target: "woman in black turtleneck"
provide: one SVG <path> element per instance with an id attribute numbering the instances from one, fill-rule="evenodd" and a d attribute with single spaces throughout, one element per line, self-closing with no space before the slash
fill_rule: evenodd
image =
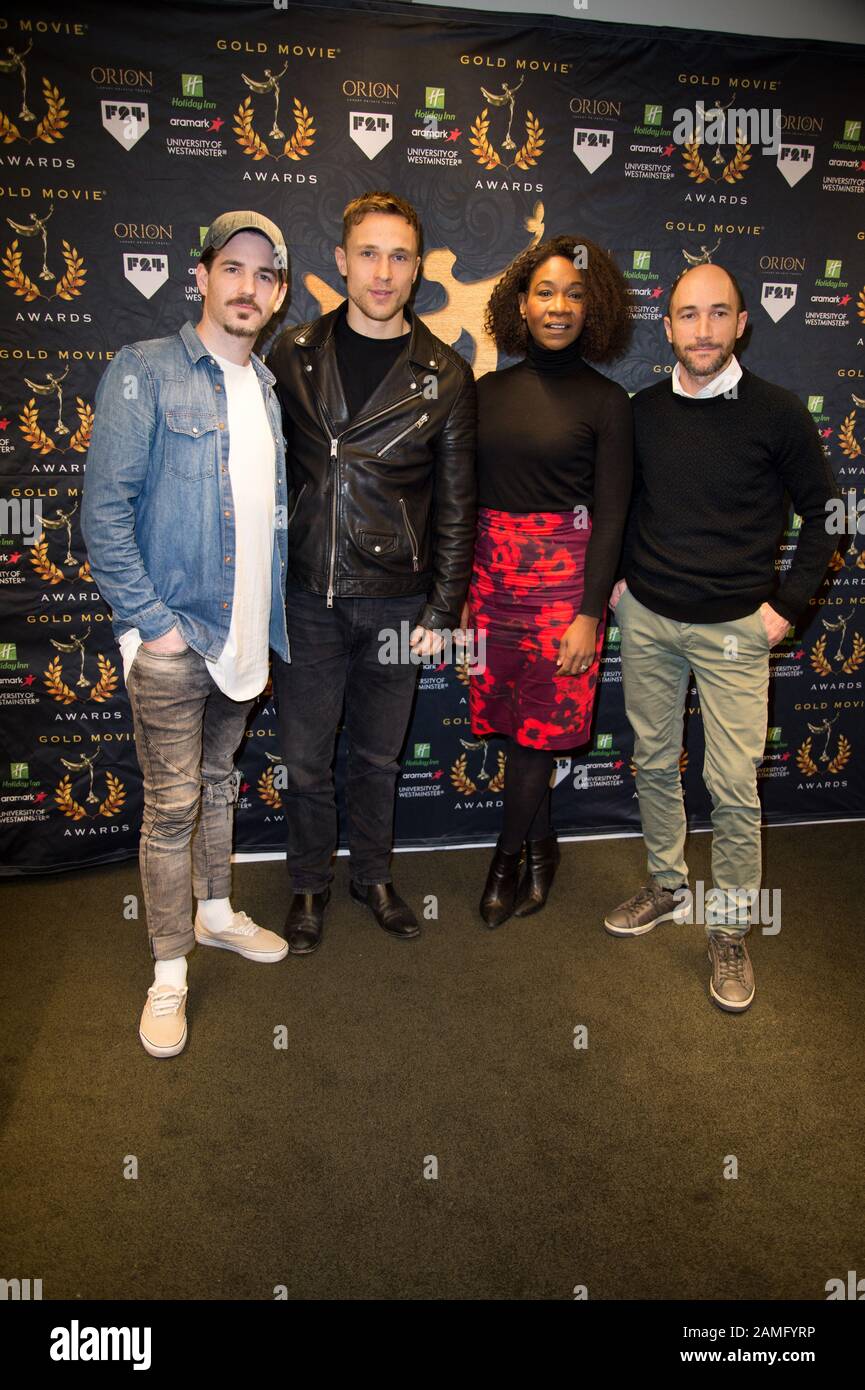
<path id="1" fill-rule="evenodd" d="M 467 622 L 485 641 L 484 659 L 470 677 L 470 706 L 473 732 L 478 735 L 502 734 L 508 738 L 503 825 L 479 908 L 487 926 L 496 928 L 514 914 L 524 916 L 543 908 L 559 860 L 550 818 L 550 781 L 556 755 L 588 741 L 608 597 L 614 580 L 632 484 L 632 411 L 627 392 L 589 366 L 587 360 L 609 361 L 626 346 L 630 325 L 625 281 L 609 256 L 585 238 L 559 237 L 523 252 L 505 273 L 487 305 L 486 327 L 502 353 L 526 355 L 517 365 L 484 376 L 478 384 L 478 530 Z M 527 855 L 522 880 L 519 873 L 524 845 Z"/>

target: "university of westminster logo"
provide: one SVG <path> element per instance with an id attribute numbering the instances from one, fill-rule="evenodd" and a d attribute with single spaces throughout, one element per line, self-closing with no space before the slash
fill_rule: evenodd
<path id="1" fill-rule="evenodd" d="M 310 153 L 316 132 L 313 117 L 306 106 L 295 96 L 292 100 L 292 111 L 295 127 L 294 133 L 289 136 L 279 126 L 280 83 L 288 68 L 287 61 L 279 73 L 273 73 L 269 68 L 265 68 L 261 78 L 254 78 L 244 73 L 240 74 L 249 91 L 264 98 L 272 96 L 274 104 L 273 122 L 268 134 L 268 139 L 282 145 L 281 149 L 271 148 L 265 139 L 256 132 L 253 126 L 255 111 L 252 96 L 244 97 L 234 114 L 235 123 L 233 130 L 243 153 L 256 161 L 269 157 L 276 159 L 287 158 L 297 162 Z"/>
<path id="2" fill-rule="evenodd" d="M 21 104 L 16 118 L 11 118 L 0 109 L 0 143 L 10 145 L 22 139 L 27 145 L 39 141 L 49 145 L 63 138 L 63 131 L 68 125 L 69 111 L 66 107 L 64 98 L 58 88 L 46 77 L 42 77 L 42 95 L 46 108 L 45 116 L 39 117 L 29 109 L 27 97 L 27 65 L 25 61 L 32 49 L 32 38 L 26 48 L 19 53 L 11 45 L 6 47 L 6 56 L 0 59 L 0 74 L 18 74 Z"/>

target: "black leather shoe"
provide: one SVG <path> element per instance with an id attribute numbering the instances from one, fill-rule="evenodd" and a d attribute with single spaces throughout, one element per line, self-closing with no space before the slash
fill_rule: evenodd
<path id="1" fill-rule="evenodd" d="M 379 926 L 394 939 L 409 940 L 419 936 L 421 929 L 411 908 L 395 891 L 391 883 L 378 883 L 370 885 L 357 885 L 350 879 L 349 891 L 352 898 L 357 902 L 370 908 Z"/>
<path id="2" fill-rule="evenodd" d="M 294 894 L 285 923 L 285 931 L 290 954 L 310 954 L 318 948 L 322 939 L 324 920 L 324 910 L 330 898 L 330 889 L 326 888 L 319 893 L 299 892 Z"/>
<path id="3" fill-rule="evenodd" d="M 556 836 L 553 832 L 542 840 L 527 842 L 525 870 L 521 880 L 514 909 L 514 915 L 524 917 L 541 910 L 545 904 L 560 860 L 560 853 Z"/>
<path id="4" fill-rule="evenodd" d="M 507 853 L 497 846 L 492 859 L 480 904 L 480 913 L 488 928 L 493 929 L 502 925 L 513 914 L 517 891 L 522 850 L 512 853 Z"/>

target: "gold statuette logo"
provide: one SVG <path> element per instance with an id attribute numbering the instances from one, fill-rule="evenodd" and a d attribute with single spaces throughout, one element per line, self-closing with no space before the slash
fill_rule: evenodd
<path id="1" fill-rule="evenodd" d="M 509 156 L 515 150 L 515 156 L 509 162 L 505 161 L 489 140 L 488 133 L 491 121 L 486 105 L 471 126 L 470 145 L 478 163 L 487 170 L 498 168 L 506 171 L 515 166 L 525 171 L 538 162 L 544 146 L 543 129 L 538 118 L 528 109 L 525 123 L 526 141 L 518 150 L 511 136 L 511 128 L 515 107 L 515 97 L 525 80 L 523 76 L 519 83 L 513 88 L 503 81 L 501 93 L 494 93 L 481 86 L 481 93 L 491 107 L 508 107 L 509 114 L 505 138 L 501 147 Z"/>
<path id="2" fill-rule="evenodd" d="M 497 771 L 491 775 L 486 770 L 486 763 L 489 746 L 487 740 L 468 741 L 461 738 L 460 742 L 465 751 L 454 762 L 450 771 L 450 779 L 455 789 L 465 795 L 471 795 L 478 790 L 478 784 L 487 784 L 481 789 L 490 792 L 498 792 L 503 789 L 505 782 L 506 756 L 503 750 L 499 750 L 497 756 Z M 479 771 L 475 774 L 476 781 L 468 773 L 468 753 L 483 749 L 483 754 Z"/>
<path id="3" fill-rule="evenodd" d="M 65 105 L 65 98 L 46 76 L 42 78 L 42 94 L 47 108 L 45 116 L 38 120 L 27 104 L 27 72 L 24 60 L 32 49 L 32 38 L 25 49 L 19 54 L 9 45 L 6 50 L 8 57 L 0 59 L 0 73 L 11 73 L 17 71 L 21 84 L 21 106 L 16 119 L 23 124 L 25 131 L 32 128 L 33 134 L 25 133 L 0 109 L 0 143 L 10 145 L 21 139 L 30 145 L 38 140 L 50 145 L 63 138 L 63 131 L 68 124 L 69 112 Z M 34 128 L 31 122 L 37 122 Z"/>
<path id="4" fill-rule="evenodd" d="M 101 744 L 91 755 L 83 754 L 77 762 L 61 758 L 61 762 L 72 774 L 87 770 L 89 781 L 88 793 L 84 804 L 78 802 L 73 795 L 73 778 L 67 773 L 61 780 L 56 789 L 54 798 L 59 810 L 65 815 L 76 821 L 86 818 L 95 819 L 99 816 L 110 818 L 118 814 L 126 799 L 125 786 L 119 778 L 110 772 L 106 772 L 106 796 L 101 801 L 94 791 L 94 764 L 101 754 Z M 95 806 L 96 810 L 88 811 L 87 805 Z"/>
<path id="5" fill-rule="evenodd" d="M 837 673 L 852 674 L 860 668 L 865 660 L 865 638 L 858 632 L 853 633 L 850 650 L 845 650 L 848 644 L 847 635 L 847 628 L 854 615 L 852 611 L 846 617 L 840 613 L 837 620 L 831 621 L 825 617 L 821 619 L 824 632 L 811 649 L 810 660 L 813 669 L 820 675 L 826 677 Z M 830 634 L 841 633 L 836 650 L 827 652 Z"/>
<path id="6" fill-rule="evenodd" d="M 65 682 L 61 656 L 52 659 L 43 674 L 46 689 L 53 699 L 66 706 L 76 702 L 89 701 L 104 703 L 112 697 L 116 690 L 119 680 L 116 668 L 102 653 L 97 655 L 99 678 L 93 685 L 84 674 L 85 646 L 91 630 L 88 624 L 80 635 L 74 633 L 68 643 L 51 637 L 51 645 L 60 652 L 67 653 L 77 652 L 79 657 L 79 670 L 76 686 L 88 692 L 79 694 Z"/>
<path id="7" fill-rule="evenodd" d="M 813 777 L 821 772 L 821 763 L 823 773 L 835 775 L 843 769 L 852 755 L 852 747 L 849 741 L 843 734 L 839 734 L 835 754 L 831 753 L 829 747 L 832 727 L 839 717 L 837 714 L 834 719 L 824 719 L 820 725 L 813 725 L 809 722 L 808 727 L 811 732 L 797 750 L 796 762 L 800 772 L 807 777 Z M 816 762 L 812 754 L 812 747 L 815 735 L 825 734 L 822 748 L 818 754 Z"/>
<path id="8" fill-rule="evenodd" d="M 45 382 L 37 382 L 25 377 L 25 384 L 39 396 L 56 396 L 58 404 L 57 420 L 53 436 L 48 434 L 39 422 L 39 412 L 34 395 L 24 407 L 19 417 L 23 436 L 32 448 L 44 456 L 54 451 L 63 453 L 69 450 L 84 454 L 89 446 L 94 420 L 93 408 L 78 395 L 75 399 L 79 424 L 73 434 L 62 420 L 63 396 L 62 383 L 68 374 L 69 364 L 59 378 L 49 371 Z M 65 442 L 61 445 L 57 441 L 62 437 Z"/>
<path id="9" fill-rule="evenodd" d="M 2 271 L 8 285 L 16 295 L 24 297 L 27 303 L 39 298 L 49 300 L 57 297 L 67 301 L 80 294 L 87 274 L 83 259 L 67 240 L 61 240 L 61 251 L 66 268 L 64 275 L 58 280 L 48 265 L 47 224 L 54 210 L 52 203 L 43 218 L 31 211 L 29 224 L 23 224 L 7 217 L 7 224 L 26 238 L 40 236 L 42 247 L 42 266 L 36 278 L 47 283 L 56 281 L 50 294 L 45 293 L 30 277 L 22 267 L 23 252 L 16 237 L 6 249 L 2 258 Z"/>
<path id="10" fill-rule="evenodd" d="M 683 143 L 683 160 L 689 177 L 699 183 L 707 182 L 734 184 L 743 178 L 749 167 L 751 158 L 751 145 L 746 142 L 741 127 L 737 126 L 734 154 L 726 161 L 718 147 L 711 162 L 721 170 L 713 174 L 703 159 L 701 151 L 703 143 L 705 118 L 719 119 L 735 98 L 731 99 L 725 106 L 717 105 L 702 112 L 701 117 L 696 124 L 695 139 Z"/>
<path id="11" fill-rule="evenodd" d="M 264 139 L 256 133 L 253 127 L 254 109 L 252 97 L 245 97 L 235 113 L 234 133 L 244 153 L 256 161 L 268 157 L 279 159 L 284 157 L 297 161 L 308 155 L 313 145 L 316 131 L 314 120 L 307 107 L 295 97 L 293 101 L 294 133 L 289 138 L 278 125 L 279 103 L 279 84 L 287 69 L 287 62 L 280 73 L 275 75 L 269 69 L 265 69 L 264 80 L 257 80 L 241 73 L 244 82 L 250 91 L 262 95 L 273 92 L 275 105 L 273 123 L 268 135 L 271 140 L 282 142 L 282 149 L 272 151 Z"/>

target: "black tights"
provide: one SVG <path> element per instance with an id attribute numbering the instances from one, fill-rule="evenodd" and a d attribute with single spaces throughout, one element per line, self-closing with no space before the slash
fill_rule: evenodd
<path id="1" fill-rule="evenodd" d="M 499 843 L 502 850 L 508 853 L 515 853 L 520 850 L 524 840 L 541 840 L 552 833 L 550 817 L 550 780 L 556 756 L 550 751 L 525 747 L 509 739 L 506 746 L 507 759 L 504 794 L 504 819 Z"/>

